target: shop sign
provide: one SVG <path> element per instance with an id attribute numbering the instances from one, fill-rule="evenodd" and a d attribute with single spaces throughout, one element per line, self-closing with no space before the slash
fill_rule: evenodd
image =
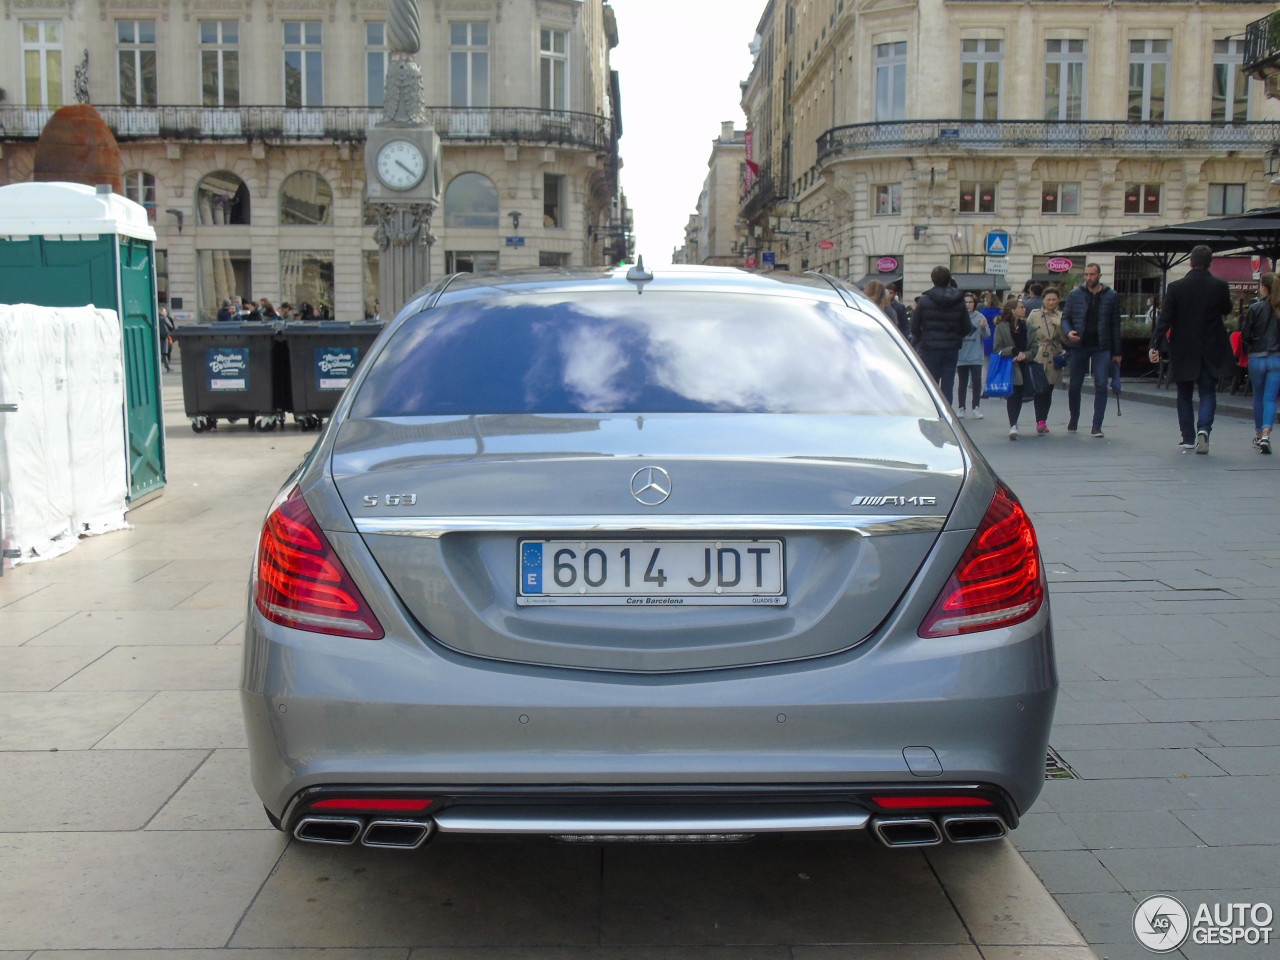
<path id="1" fill-rule="evenodd" d="M 1052 257 L 1046 263 L 1046 268 L 1049 272 L 1058 273 L 1064 273 L 1070 271 L 1073 265 L 1073 261 L 1068 258 L 1062 257 Z"/>
<path id="2" fill-rule="evenodd" d="M 876 271 L 882 273 L 888 273 L 896 271 L 899 265 L 898 260 L 892 257 L 881 257 L 876 262 Z"/>

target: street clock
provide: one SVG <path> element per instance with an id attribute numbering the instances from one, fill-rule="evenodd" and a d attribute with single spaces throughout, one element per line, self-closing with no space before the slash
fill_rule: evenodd
<path id="1" fill-rule="evenodd" d="M 427 170 L 427 159 L 422 151 L 416 144 L 404 139 L 394 139 L 384 144 L 377 152 L 375 164 L 376 174 L 381 183 L 390 189 L 398 191 L 410 190 L 421 181 Z"/>

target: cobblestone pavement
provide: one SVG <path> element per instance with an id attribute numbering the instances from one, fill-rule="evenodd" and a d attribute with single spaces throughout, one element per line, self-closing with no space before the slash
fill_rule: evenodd
<path id="1" fill-rule="evenodd" d="M 263 510 L 282 479 L 311 446 L 312 434 L 249 432 L 243 425 L 196 437 L 184 421 L 176 372 L 165 377 L 170 483 L 165 495 L 131 513 L 132 530 L 86 540 L 66 557 L 9 571 L 0 587 L 0 960 L 241 956 L 255 960 L 507 958 L 610 960 L 916 958 L 927 960 L 1086 960 L 1092 955 L 1058 904 L 1105 957 L 1145 956 L 1128 928 L 1135 900 L 1150 892 L 1171 892 L 1185 900 L 1280 901 L 1272 854 L 1280 829 L 1275 789 L 1280 761 L 1277 679 L 1280 643 L 1273 598 L 1280 556 L 1270 511 L 1278 464 L 1253 452 L 1245 422 L 1223 416 L 1208 458 L 1178 452 L 1172 409 L 1129 401 L 1102 441 L 1064 434 L 1057 415 L 1051 437 L 1009 443 L 996 405 L 969 429 L 1035 515 L 1052 581 L 1063 685 L 1053 744 L 1083 779 L 1052 782 L 1011 843 L 912 852 L 881 850 L 860 837 L 697 848 L 600 848 L 434 845 L 410 854 L 292 844 L 268 826 L 249 785 L 236 693 L 246 575 Z M 1185 956 L 1273 956 L 1241 947 L 1188 947 Z"/>
<path id="2" fill-rule="evenodd" d="M 1171 893 L 1194 913 L 1200 903 L 1265 903 L 1280 910 L 1280 673 L 1280 460 L 1254 450 L 1251 398 L 1223 396 L 1208 456 L 1181 451 L 1172 389 L 1126 383 L 1120 418 L 1111 400 L 1101 440 L 1066 432 L 1066 395 L 1056 392 L 1048 437 L 1036 437 L 1029 407 L 1023 410 L 1021 439 L 1010 443 L 1004 401 L 986 401 L 983 421 L 965 421 L 970 433 L 1033 516 L 1049 573 L 1061 687 L 1051 744 L 1080 779 L 1049 781 L 1039 803 L 1014 834 L 1015 845 L 1102 958 L 1149 957 L 1130 931 L 1135 904 L 1150 894 Z M 1173 956 L 1239 958 L 1280 956 L 1277 945 L 1201 945 L 1189 941 Z"/>

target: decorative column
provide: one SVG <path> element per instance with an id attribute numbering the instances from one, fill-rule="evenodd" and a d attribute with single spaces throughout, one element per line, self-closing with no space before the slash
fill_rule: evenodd
<path id="1" fill-rule="evenodd" d="M 440 139 L 426 120 L 422 78 L 415 57 L 420 48 L 420 19 L 417 0 L 389 0 L 387 25 L 388 43 L 391 55 L 385 87 L 382 121 L 368 130 L 365 148 L 365 173 L 369 202 L 374 206 L 378 224 L 375 236 L 379 249 L 379 300 L 382 317 L 392 318 L 430 279 L 430 249 L 436 238 L 431 231 L 431 219 L 440 201 L 441 175 Z"/>

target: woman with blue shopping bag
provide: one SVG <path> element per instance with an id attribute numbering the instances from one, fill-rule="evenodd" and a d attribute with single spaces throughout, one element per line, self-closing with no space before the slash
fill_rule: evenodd
<path id="1" fill-rule="evenodd" d="M 1037 387 L 1041 385 L 1038 381 L 1045 378 L 1043 367 L 1034 362 L 1039 346 L 1037 329 L 1026 324 L 1026 308 L 1018 297 L 1008 297 L 1005 302 L 994 333 L 991 367 L 997 367 L 996 357 L 1007 358 L 1011 363 L 1011 376 L 1006 401 L 1009 423 L 1009 440 L 1018 440 L 1018 422 L 1024 398 L 1031 397 L 1037 406 L 1037 420 L 1042 422 L 1043 416 L 1038 409 L 1043 400 Z M 989 374 L 988 393 L 993 388 Z M 1039 373 L 1036 378 L 1036 367 Z"/>

